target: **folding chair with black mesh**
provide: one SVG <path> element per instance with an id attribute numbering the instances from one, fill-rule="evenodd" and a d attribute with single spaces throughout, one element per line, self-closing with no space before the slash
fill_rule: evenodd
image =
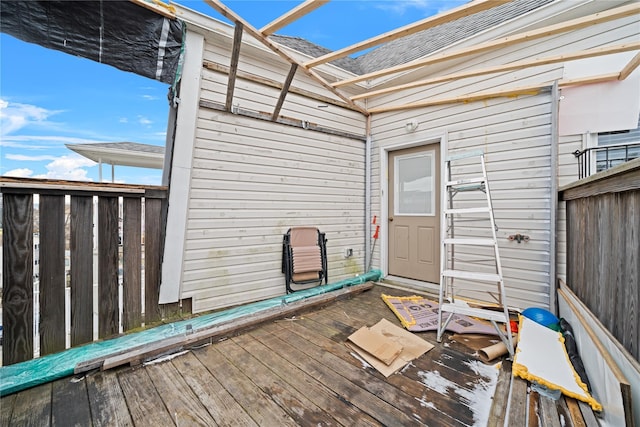
<path id="1" fill-rule="evenodd" d="M 287 294 L 301 289 L 293 289 L 290 284 L 301 285 L 320 285 L 324 279 L 327 284 L 327 270 L 326 241 L 325 234 L 320 232 L 316 227 L 293 227 L 288 230 L 283 239 L 283 248 L 282 271 L 285 275 L 286 287 Z"/>

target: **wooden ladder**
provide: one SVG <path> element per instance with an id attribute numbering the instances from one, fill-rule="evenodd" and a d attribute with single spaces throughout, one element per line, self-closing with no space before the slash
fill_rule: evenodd
<path id="1" fill-rule="evenodd" d="M 514 348 L 509 322 L 509 315 L 507 306 L 496 232 L 496 227 L 483 150 L 477 150 L 446 157 L 444 175 L 445 189 L 443 196 L 442 222 L 441 275 L 439 295 L 439 309 L 437 335 L 437 341 L 441 342 L 443 332 L 456 314 L 470 316 L 490 321 L 513 358 Z M 463 280 L 467 283 L 482 282 L 492 282 L 497 284 L 498 292 L 498 308 L 492 309 L 471 307 L 464 301 L 456 300 L 454 284 L 457 279 Z M 493 247 L 493 253 L 491 261 L 495 263 L 495 272 L 475 271 L 467 265 L 464 269 L 455 268 L 455 246 L 474 247 Z M 490 235 L 481 237 L 455 237 L 455 222 L 467 219 L 478 220 L 478 214 L 480 219 L 489 221 Z M 469 178 L 452 179 L 452 163 L 471 158 L 479 158 L 482 175 Z M 456 208 L 454 199 L 460 192 L 481 191 L 485 196 L 481 202 L 472 200 L 476 206 Z M 470 169 L 466 163 L 463 169 Z"/>

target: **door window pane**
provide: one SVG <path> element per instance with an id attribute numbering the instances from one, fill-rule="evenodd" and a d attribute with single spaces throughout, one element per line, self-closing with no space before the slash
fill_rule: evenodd
<path id="1" fill-rule="evenodd" d="M 413 154 L 395 157 L 394 174 L 395 189 L 394 196 L 395 215 L 433 216 L 435 207 L 435 179 L 434 175 L 435 171 L 435 160 L 433 151 L 427 153 Z"/>

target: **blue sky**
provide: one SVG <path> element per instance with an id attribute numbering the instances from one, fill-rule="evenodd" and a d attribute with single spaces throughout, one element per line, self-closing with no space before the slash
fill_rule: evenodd
<path id="1" fill-rule="evenodd" d="M 91 181 L 98 181 L 98 165 L 65 148 L 66 143 L 119 142 L 126 141 L 164 146 L 168 111 L 166 84 L 118 70 L 113 67 L 23 42 L 5 34 L 0 34 L 0 175 Z M 341 48 L 462 4 L 464 0 L 334 0 L 281 30 L 279 34 L 298 36 L 333 50 Z M 255 27 L 259 28 L 296 6 L 300 1 L 244 0 L 225 0 L 225 4 Z M 115 176 L 118 182 L 145 184 L 160 184 L 162 171 L 117 166 Z M 202 0 L 186 0 L 178 3 L 218 19 L 223 19 Z M 103 166 L 104 179 L 110 179 L 110 167 Z"/>

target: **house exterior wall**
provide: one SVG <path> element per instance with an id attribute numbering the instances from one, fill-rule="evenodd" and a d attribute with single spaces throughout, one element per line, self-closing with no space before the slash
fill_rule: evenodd
<path id="1" fill-rule="evenodd" d="M 199 312 L 263 299 L 285 294 L 284 275 L 281 271 L 283 235 L 291 226 L 315 225 L 327 236 L 328 270 L 329 283 L 364 273 L 365 193 L 364 116 L 356 112 L 291 93 L 287 97 L 279 115 L 359 137 L 354 138 L 338 134 L 325 133 L 221 111 L 211 105 L 225 105 L 228 75 L 202 67 L 194 146 L 191 155 L 191 167 L 187 200 L 183 260 L 180 266 L 181 276 L 180 299 L 192 298 L 193 312 Z M 237 71 L 283 82 L 290 66 L 277 56 L 253 43 L 242 47 Z M 233 102 L 234 108 L 255 113 L 272 113 L 281 91 L 266 85 L 240 78 L 236 81 Z M 231 40 L 216 34 L 205 34 L 203 63 L 228 64 Z M 337 98 L 299 71 L 292 86 L 331 98 Z M 353 248 L 353 257 L 344 258 L 344 248 Z"/>
<path id="2" fill-rule="evenodd" d="M 563 278 L 566 272 L 565 208 L 560 204 L 554 228 L 552 210 L 556 208 L 556 195 L 551 193 L 552 188 L 577 179 L 576 159 L 571 153 L 582 146 L 582 134 L 558 138 L 557 158 L 553 159 L 552 142 L 555 138 L 552 120 L 555 105 L 550 89 L 553 82 L 563 78 L 562 63 L 437 84 L 394 93 L 369 100 L 369 108 L 449 98 L 470 93 L 520 87 L 536 84 L 549 85 L 536 93 L 524 93 L 516 97 L 493 99 L 467 103 L 450 103 L 442 105 L 374 114 L 372 118 L 373 158 L 373 186 L 372 212 L 384 212 L 386 186 L 385 147 L 419 143 L 439 138 L 445 141 L 444 154 L 481 148 L 486 153 L 487 167 L 498 228 L 498 236 L 508 303 L 513 306 L 523 308 L 534 306 L 554 308 L 550 298 L 555 288 L 555 274 Z M 630 17 L 576 31 L 516 45 L 437 66 L 438 75 L 546 56 L 637 40 L 639 35 L 638 17 Z M 492 296 L 481 291 L 495 290 L 495 285 L 474 285 L 474 290 L 465 290 L 461 295 L 492 302 Z M 393 85 L 431 77 L 428 72 L 415 71 L 384 84 Z M 374 258 L 375 265 L 386 271 L 385 243 L 381 244 Z M 530 236 L 530 241 L 518 244 L 507 237 L 518 233 Z M 474 236 L 477 232 L 473 223 L 462 230 L 457 236 Z M 407 133 L 404 124 L 415 119 L 419 124 L 415 132 Z M 472 253 L 456 247 L 461 259 Z M 462 261 L 459 265 L 463 269 L 474 268 Z M 425 288 L 435 291 L 436 286 L 424 284 Z M 557 238 L 557 255 L 553 256 Z"/>
<path id="3" fill-rule="evenodd" d="M 534 85 L 544 86 L 540 91 L 529 91 L 513 97 L 442 105 L 373 114 L 371 118 L 372 190 L 370 206 L 365 206 L 365 119 L 359 112 L 290 92 L 279 115 L 335 131 L 332 135 L 220 111 L 226 100 L 228 74 L 206 67 L 207 63 L 228 67 L 233 40 L 233 29 L 219 25 L 194 29 L 204 36 L 202 59 L 205 65 L 199 69 L 199 90 L 193 148 L 181 157 L 189 159 L 188 189 L 185 203 L 178 208 L 184 211 L 183 231 L 174 233 L 185 248 L 176 267 L 180 273 L 180 298 L 193 298 L 193 309 L 197 312 L 266 298 L 284 293 L 284 277 L 280 270 L 282 235 L 293 225 L 315 225 L 328 234 L 329 281 L 339 280 L 363 272 L 366 247 L 372 244 L 366 228 L 375 214 L 383 228 L 374 252 L 372 265 L 386 271 L 386 154 L 388 150 L 442 140 L 443 154 L 481 148 L 486 154 L 509 304 L 518 307 L 536 306 L 551 307 L 556 271 L 562 278 L 566 270 L 565 217 L 562 204 L 555 220 L 556 197 L 552 189 L 578 177 L 572 152 L 582 144 L 582 135 L 557 137 L 553 119 L 558 107 L 549 86 L 563 77 L 563 64 L 553 64 L 415 88 L 368 100 L 367 108 L 449 98 L 476 92 Z M 500 49 L 379 80 L 375 89 L 444 74 L 637 40 L 639 34 L 638 17 L 631 17 Z M 291 65 L 245 34 L 237 72 L 283 83 Z M 233 109 L 270 115 L 281 91 L 257 81 L 239 78 L 234 89 Z M 340 102 L 339 98 L 298 70 L 292 86 Z M 512 24 L 478 36 L 480 41 L 518 32 L 518 26 Z M 349 77 L 328 64 L 315 71 L 335 76 L 329 80 Z M 528 235 L 530 240 L 519 244 L 507 238 L 514 233 Z M 407 133 L 405 124 L 415 119 L 418 123 L 417 131 Z M 471 298 L 488 299 L 484 292 L 466 291 Z M 343 258 L 344 248 L 354 249 L 353 258 Z M 437 284 L 417 284 L 436 292 Z M 473 236 L 473 224 L 464 231 Z M 526 16 L 529 26 L 536 17 Z M 177 151 L 185 142 L 176 141 Z"/>

